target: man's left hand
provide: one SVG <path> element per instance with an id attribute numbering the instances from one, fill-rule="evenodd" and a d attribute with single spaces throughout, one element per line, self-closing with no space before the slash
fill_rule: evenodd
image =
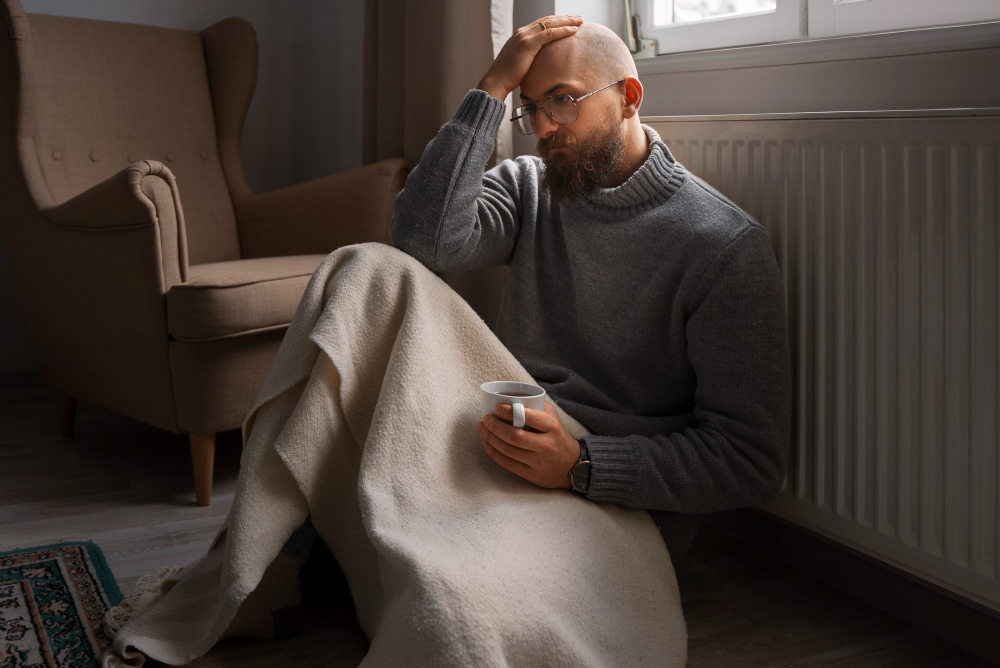
<path id="1" fill-rule="evenodd" d="M 475 426 L 483 441 L 483 446 L 489 456 L 504 468 L 541 487 L 572 489 L 569 473 L 580 457 L 580 443 L 565 430 L 554 404 L 546 402 L 543 411 L 525 408 L 525 426 L 535 429 L 538 433 L 515 427 L 501 420 L 513 421 L 513 408 L 504 403 L 497 406 L 493 415 L 487 415 Z"/>

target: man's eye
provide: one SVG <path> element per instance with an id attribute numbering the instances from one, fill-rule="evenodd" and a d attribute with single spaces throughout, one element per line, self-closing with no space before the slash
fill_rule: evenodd
<path id="1" fill-rule="evenodd" d="M 537 111 L 537 106 L 532 104 L 533 105 L 527 105 L 523 107 L 524 113 L 530 116 L 536 115 Z"/>
<path id="2" fill-rule="evenodd" d="M 570 104 L 571 100 L 570 96 L 566 95 L 558 95 L 553 98 L 553 102 L 557 105 L 563 105 Z"/>

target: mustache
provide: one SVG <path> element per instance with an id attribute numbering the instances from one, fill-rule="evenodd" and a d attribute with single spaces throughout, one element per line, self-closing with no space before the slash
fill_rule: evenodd
<path id="1" fill-rule="evenodd" d="M 543 159 L 542 186 L 548 191 L 554 202 L 565 206 L 590 194 L 598 187 L 604 187 L 614 175 L 623 170 L 626 164 L 625 139 L 622 128 L 612 122 L 607 128 L 596 131 L 583 141 L 570 133 L 553 135 L 538 141 L 537 153 Z M 564 153 L 549 153 L 558 148 L 569 149 Z"/>
<path id="2" fill-rule="evenodd" d="M 572 134 L 555 134 L 550 137 L 539 139 L 537 143 L 537 151 L 540 157 L 544 159 L 548 158 L 552 150 L 568 148 L 578 145 L 576 139 Z"/>

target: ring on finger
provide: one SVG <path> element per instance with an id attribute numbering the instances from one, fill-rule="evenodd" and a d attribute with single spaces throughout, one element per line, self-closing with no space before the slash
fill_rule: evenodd
<path id="1" fill-rule="evenodd" d="M 544 21 L 540 21 L 539 24 L 538 24 L 542 32 L 546 30 L 546 25 Z"/>

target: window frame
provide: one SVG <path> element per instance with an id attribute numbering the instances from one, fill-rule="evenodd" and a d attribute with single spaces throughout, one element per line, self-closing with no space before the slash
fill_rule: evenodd
<path id="1" fill-rule="evenodd" d="M 653 26 L 654 0 L 633 0 L 633 12 L 640 17 L 643 37 L 657 40 L 657 55 L 787 41 L 804 37 L 807 0 L 776 0 L 776 9 L 730 16 L 725 16 L 663 26 Z"/>
<path id="2" fill-rule="evenodd" d="M 996 20 L 1000 17 L 997 0 L 950 0 L 946 5 L 937 0 L 831 0 L 809 0 L 808 17 L 808 37 L 814 38 L 853 35 L 928 27 L 933 27 Z"/>

